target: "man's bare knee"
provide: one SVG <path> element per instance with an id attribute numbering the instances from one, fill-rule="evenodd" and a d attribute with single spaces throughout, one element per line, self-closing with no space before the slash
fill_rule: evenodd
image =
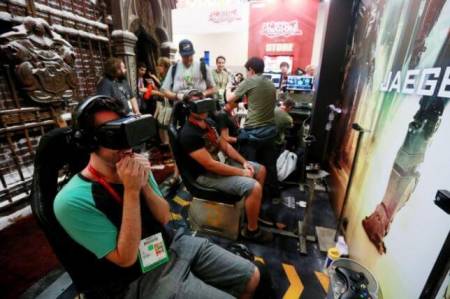
<path id="1" fill-rule="evenodd" d="M 244 293 L 248 295 L 249 294 L 253 294 L 258 286 L 259 284 L 260 278 L 260 274 L 259 270 L 255 265 L 254 270 L 255 268 L 254 272 L 249 280 L 246 285 Z M 244 297 L 245 299 L 245 296 Z"/>

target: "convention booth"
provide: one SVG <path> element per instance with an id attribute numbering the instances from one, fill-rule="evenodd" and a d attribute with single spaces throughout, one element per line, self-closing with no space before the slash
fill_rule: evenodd
<path id="1" fill-rule="evenodd" d="M 450 298 L 450 159 L 447 154 L 450 113 L 447 107 L 450 97 L 450 1 L 363 1 L 312 0 L 248 1 L 196 1 L 124 3 L 87 1 L 59 1 L 60 10 L 53 1 L 30 1 L 8 1 L 0 6 L 0 22 L 3 26 L 0 38 L 3 70 L 0 74 L 0 149 L 0 214 L 30 202 L 33 214 L 70 279 L 72 294 L 94 298 L 105 295 L 99 287 L 102 276 L 111 266 L 106 259 L 98 259 L 73 239 L 57 219 L 53 205 L 57 192 L 72 176 L 86 167 L 110 195 L 123 204 L 123 200 L 105 178 L 87 166 L 88 155 L 101 147 L 112 150 L 128 150 L 127 158 L 139 151 L 158 165 L 147 165 L 155 173 L 162 169 L 177 169 L 178 183 L 148 178 L 168 207 L 169 223 L 155 226 L 166 239 L 179 238 L 181 234 L 204 238 L 257 265 L 262 279 L 254 298 Z M 170 107 L 165 126 L 153 115 L 123 115 L 96 128 L 91 135 L 78 125 L 86 108 L 102 95 L 92 96 L 104 69 L 103 62 L 114 53 L 122 58 L 129 73 L 128 80 L 136 90 L 136 61 L 155 71 L 157 58 L 164 56 L 185 63 L 173 50 L 181 40 L 180 51 L 185 46 L 195 62 L 201 60 L 199 73 L 207 84 L 207 72 L 216 70 L 216 56 L 225 55 L 229 85 L 204 98 L 205 91 L 176 91 L 174 96 L 158 88 Z M 247 210 L 250 191 L 232 195 L 201 183 L 181 137 L 186 123 L 201 129 L 204 147 L 219 147 L 223 137 L 211 119 L 217 120 L 218 111 L 226 113 L 237 128 L 232 153 L 241 151 L 246 143 L 265 141 L 276 146 L 276 180 L 279 196 L 267 195 L 267 187 L 261 182 L 260 198 L 261 212 L 255 216 Z M 291 123 L 274 133 L 247 131 L 244 123 L 252 111 L 249 93 L 235 100 L 240 103 L 229 110 L 226 91 L 232 94 L 243 82 L 236 79 L 237 72 L 246 77 L 245 64 L 250 57 L 260 57 L 265 64 L 261 79 L 273 95 L 274 124 L 280 111 Z M 162 128 L 169 134 L 168 159 L 155 159 L 152 150 Z M 246 233 L 252 215 L 260 231 L 275 237 L 271 243 L 257 244 Z M 252 188 L 260 182 L 253 164 L 243 157 L 243 175 L 226 175 L 254 178 Z M 221 149 L 211 155 L 215 165 L 228 160 Z M 135 259 L 143 273 L 154 270 L 143 266 L 150 255 Z M 143 252 L 157 252 L 155 242 L 150 246 L 142 240 Z M 174 81 L 177 69 L 172 66 L 166 77 Z M 155 269 L 169 261 L 170 255 L 155 263 Z M 83 17 L 77 17 L 74 2 L 83 10 Z M 119 212 L 107 219 L 123 221 Z M 183 78 L 192 79 L 185 64 Z M 73 110 L 85 98 L 85 104 Z"/>

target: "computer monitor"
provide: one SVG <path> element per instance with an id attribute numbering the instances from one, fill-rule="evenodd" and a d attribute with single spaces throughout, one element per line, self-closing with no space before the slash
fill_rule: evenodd
<path id="1" fill-rule="evenodd" d="M 287 79 L 287 84 L 286 88 L 287 90 L 298 91 L 311 91 L 313 88 L 313 78 L 312 76 L 308 76 L 302 75 L 301 76 L 297 75 L 289 75 Z"/>
<path id="2" fill-rule="evenodd" d="M 275 87 L 276 88 L 278 89 L 280 87 L 281 81 L 281 73 L 263 73 L 263 77 L 267 78 L 267 79 L 271 80 Z"/>

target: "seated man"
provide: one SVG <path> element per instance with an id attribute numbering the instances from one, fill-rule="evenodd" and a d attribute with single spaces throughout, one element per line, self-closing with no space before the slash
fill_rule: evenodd
<path id="1" fill-rule="evenodd" d="M 191 91 L 185 96 L 183 100 L 189 111 L 188 119 L 181 129 L 179 138 L 184 151 L 189 154 L 189 165 L 198 183 L 201 185 L 234 195 L 245 197 L 245 210 L 248 222 L 247 227 L 243 228 L 241 232 L 242 236 L 247 239 L 259 242 L 270 242 L 273 238 L 272 234 L 259 229 L 258 222 L 262 196 L 262 187 L 264 183 L 266 172 L 265 167 L 256 163 L 247 161 L 223 138 L 218 135 L 214 122 L 208 118 L 208 112 L 198 113 L 194 113 L 192 108 L 194 101 L 199 100 L 203 98 L 203 94 L 198 91 Z"/>
<path id="2" fill-rule="evenodd" d="M 274 112 L 274 116 L 275 124 L 277 128 L 278 132 L 275 142 L 277 149 L 278 153 L 281 153 L 282 148 L 284 147 L 285 141 L 285 136 L 288 129 L 292 128 L 294 124 L 292 116 L 288 113 L 295 107 L 295 102 L 291 99 L 286 99 L 281 102 L 280 107 L 276 107 Z"/>
<path id="3" fill-rule="evenodd" d="M 88 166 L 70 180 L 57 195 L 54 204 L 54 210 L 57 220 L 71 238 L 98 258 L 100 263 L 110 270 L 104 272 L 99 289 L 112 298 L 250 298 L 259 282 L 259 272 L 252 263 L 212 244 L 207 239 L 185 236 L 180 230 L 172 238 L 164 226 L 170 219 L 169 204 L 162 196 L 151 172 L 148 160 L 143 156 L 132 153 L 131 149 L 108 145 L 99 136 L 100 126 L 112 121 L 125 117 L 124 108 L 119 100 L 105 97 L 94 99 L 78 110 L 76 138 L 92 150 Z M 137 130 L 134 134 L 146 134 Z M 122 140 L 117 140 L 117 144 L 123 144 Z"/>

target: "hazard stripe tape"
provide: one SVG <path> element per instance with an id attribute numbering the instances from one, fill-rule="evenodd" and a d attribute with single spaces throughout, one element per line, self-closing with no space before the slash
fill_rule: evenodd
<path id="1" fill-rule="evenodd" d="M 283 263 L 282 265 L 290 284 L 289 288 L 288 288 L 283 297 L 283 299 L 299 299 L 304 289 L 304 288 L 303 284 L 296 271 L 295 267 L 289 264 L 285 264 Z"/>
<path id="2" fill-rule="evenodd" d="M 189 205 L 190 203 L 190 202 L 183 199 L 177 195 L 173 199 L 173 201 L 179 205 L 184 207 Z"/>
<path id="3" fill-rule="evenodd" d="M 328 275 L 322 272 L 318 272 L 316 271 L 314 272 L 322 287 L 325 292 L 326 294 L 329 288 L 329 279 Z"/>

